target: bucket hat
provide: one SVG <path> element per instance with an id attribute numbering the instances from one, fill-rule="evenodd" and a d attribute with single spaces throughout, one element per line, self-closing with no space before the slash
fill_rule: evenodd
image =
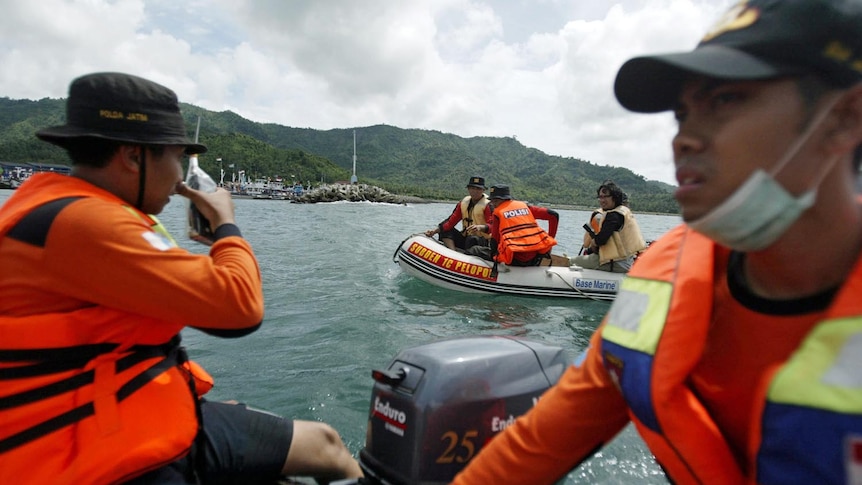
<path id="1" fill-rule="evenodd" d="M 471 177 L 466 187 L 475 187 L 484 189 L 486 188 L 485 184 L 485 180 L 483 177 L 473 176 L 475 177 Z"/>
<path id="2" fill-rule="evenodd" d="M 511 200 L 510 189 L 508 185 L 495 185 L 490 188 L 489 199 L 496 199 Z"/>
<path id="3" fill-rule="evenodd" d="M 81 138 L 96 138 L 136 144 L 172 145 L 184 146 L 187 154 L 205 153 L 208 149 L 203 145 L 195 143 L 188 138 L 184 121 L 180 111 L 176 94 L 168 88 L 143 78 L 123 73 L 104 72 L 85 75 L 73 80 L 69 89 L 69 95 L 66 105 L 66 124 L 42 129 L 35 134 L 39 139 L 64 147 L 71 140 Z"/>
<path id="4" fill-rule="evenodd" d="M 834 87 L 848 87 L 862 80 L 862 3 L 858 0 L 750 0 L 736 3 L 690 52 L 635 57 L 623 64 L 617 74 L 614 87 L 616 97 L 622 106 L 631 111 L 648 113 L 672 110 L 685 78 L 692 74 L 728 80 L 761 80 L 808 73 L 815 74 Z"/>

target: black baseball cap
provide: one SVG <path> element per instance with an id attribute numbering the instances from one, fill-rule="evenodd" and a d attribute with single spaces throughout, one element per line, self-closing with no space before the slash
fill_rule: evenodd
<path id="1" fill-rule="evenodd" d="M 195 143 L 188 138 L 185 124 L 181 114 L 176 94 L 168 88 L 143 78 L 123 73 L 104 72 L 84 75 L 71 81 L 66 107 L 66 124 L 43 129 L 35 133 L 38 138 L 63 147 L 73 139 L 94 138 L 137 144 L 170 145 L 184 146 L 188 155 L 207 152 L 205 145 Z"/>
<path id="2" fill-rule="evenodd" d="M 621 66 L 616 78 L 614 88 L 617 99 L 625 109 L 637 112 L 652 113 L 673 109 L 685 78 L 691 74 L 730 80 L 760 80 L 812 73 L 838 88 L 845 88 L 862 81 L 862 0 L 749 0 L 738 3 L 729 10 L 692 51 L 632 58 Z"/>

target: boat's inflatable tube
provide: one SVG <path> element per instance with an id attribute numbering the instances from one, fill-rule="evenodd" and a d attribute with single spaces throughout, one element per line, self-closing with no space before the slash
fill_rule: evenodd
<path id="1" fill-rule="evenodd" d="M 576 266 L 568 267 L 518 267 L 499 264 L 497 273 L 493 274 L 493 263 L 477 257 L 466 255 L 450 249 L 436 240 L 420 233 L 409 237 L 402 242 L 392 257 L 407 274 L 437 286 L 464 292 L 481 293 L 500 293 L 524 296 L 583 298 L 610 300 L 615 297 L 625 274 L 585 269 Z"/>

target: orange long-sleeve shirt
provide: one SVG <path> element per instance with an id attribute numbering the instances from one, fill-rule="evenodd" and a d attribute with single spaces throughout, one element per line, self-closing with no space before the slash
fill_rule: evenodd
<path id="1" fill-rule="evenodd" d="M 260 272 L 250 245 L 241 237 L 225 237 L 213 243 L 209 256 L 194 254 L 181 248 L 169 248 L 160 243 L 142 216 L 129 210 L 122 200 L 77 178 L 54 174 L 39 174 L 32 177 L 9 198 L 0 211 L 0 229 L 31 203 L 29 199 L 53 193 L 76 192 L 90 194 L 64 207 L 52 222 L 43 246 L 39 247 L 7 237 L 0 239 L 0 266 L 3 270 L 0 280 L 0 315 L 17 317 L 43 313 L 64 312 L 91 306 L 104 306 L 168 322 L 208 329 L 241 329 L 258 325 L 263 317 L 263 296 Z"/>

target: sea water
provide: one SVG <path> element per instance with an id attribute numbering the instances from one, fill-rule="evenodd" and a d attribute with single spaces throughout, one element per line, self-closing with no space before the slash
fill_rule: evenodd
<path id="1" fill-rule="evenodd" d="M 255 249 L 262 272 L 266 302 L 264 323 L 256 333 L 237 339 L 219 339 L 191 329 L 182 332 L 189 354 L 214 376 L 217 384 L 208 396 L 212 399 L 233 399 L 292 418 L 323 421 L 335 426 L 355 456 L 364 445 L 372 384 L 371 369 L 384 368 L 401 349 L 451 337 L 481 335 L 511 335 L 562 346 L 573 359 L 587 346 L 590 336 L 609 307 L 609 303 L 577 299 L 524 298 L 499 295 L 474 295 L 439 288 L 405 275 L 393 260 L 394 251 L 407 236 L 433 228 L 450 214 L 455 205 L 438 203 L 401 205 L 360 203 L 294 204 L 280 200 L 235 199 L 238 226 Z M 573 484 L 626 484 L 667 483 L 665 476 L 630 425 L 602 451 L 573 471 L 560 483 Z M 577 254 L 590 212 L 560 209 L 557 253 Z M 210 248 L 186 238 L 186 201 L 176 195 L 159 217 L 183 247 L 204 255 Z M 677 216 L 636 214 L 645 239 L 655 239 L 680 222 Z M 0 190 L 0 205 L 12 194 L 12 190 Z"/>

